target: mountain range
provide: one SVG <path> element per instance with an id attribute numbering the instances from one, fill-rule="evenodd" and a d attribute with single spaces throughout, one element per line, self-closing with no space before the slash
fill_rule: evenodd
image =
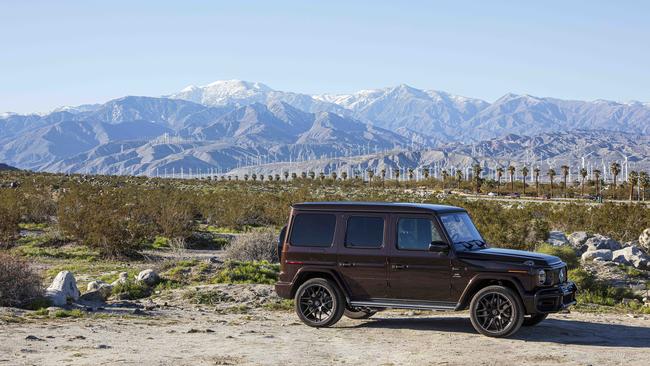
<path id="1" fill-rule="evenodd" d="M 341 95 L 315 95 L 278 91 L 260 83 L 231 80 L 215 82 L 202 87 L 190 86 L 176 93 L 160 97 L 129 96 L 98 104 L 58 108 L 50 113 L 25 115 L 0 114 L 0 161 L 24 169 L 71 172 L 150 174 L 182 171 L 221 172 L 253 165 L 286 167 L 320 161 L 318 169 L 331 169 L 334 163 L 377 165 L 382 161 L 389 166 L 405 164 L 423 165 L 437 160 L 462 164 L 472 161 L 523 161 L 535 158 L 547 161 L 576 159 L 590 152 L 589 159 L 620 159 L 626 155 L 631 163 L 647 164 L 650 129 L 650 104 L 638 102 L 620 103 L 608 101 L 575 101 L 508 94 L 491 103 L 479 99 L 456 96 L 442 91 L 422 90 L 405 85 Z"/>

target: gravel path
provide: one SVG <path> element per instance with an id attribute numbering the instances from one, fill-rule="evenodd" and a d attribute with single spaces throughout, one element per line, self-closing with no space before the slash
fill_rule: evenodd
<path id="1" fill-rule="evenodd" d="M 359 321 L 344 319 L 331 329 L 314 329 L 302 325 L 292 312 L 257 309 L 245 314 L 219 314 L 207 309 L 179 310 L 163 310 L 161 315 L 131 318 L 36 320 L 21 324 L 0 325 L 0 365 L 284 365 L 338 364 L 367 365 L 603 365 L 611 364 L 647 365 L 650 358 L 650 317 L 632 317 L 624 315 L 601 315 L 578 313 L 553 315 L 537 327 L 524 328 L 511 339 L 493 339 L 478 335 L 472 328 L 466 313 L 427 313 L 415 315 L 399 311 L 384 312 L 369 320 Z"/>

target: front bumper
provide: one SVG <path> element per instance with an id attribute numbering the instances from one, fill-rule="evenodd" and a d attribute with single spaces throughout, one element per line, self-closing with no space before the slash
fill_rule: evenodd
<path id="1" fill-rule="evenodd" d="M 543 288 L 536 291 L 534 293 L 525 295 L 523 299 L 527 314 L 548 313 L 557 312 L 567 308 L 576 303 L 575 295 L 578 287 L 572 282 L 568 281 L 568 282 L 548 288 Z"/>

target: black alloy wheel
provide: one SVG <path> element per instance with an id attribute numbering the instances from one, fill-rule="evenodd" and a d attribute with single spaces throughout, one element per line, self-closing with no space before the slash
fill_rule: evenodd
<path id="1" fill-rule="evenodd" d="M 489 286 L 476 293 L 470 304 L 470 313 L 472 324 L 477 331 L 484 335 L 494 337 L 505 337 L 510 335 L 517 331 L 521 326 L 524 320 L 523 311 L 523 307 L 517 294 L 508 288 L 501 286 Z"/>
<path id="2" fill-rule="evenodd" d="M 328 327 L 336 323 L 342 316 L 345 309 L 345 302 L 344 298 L 336 285 L 326 279 L 316 278 L 307 281 L 300 286 L 295 295 L 295 310 L 301 321 L 307 325 L 314 327 Z"/>

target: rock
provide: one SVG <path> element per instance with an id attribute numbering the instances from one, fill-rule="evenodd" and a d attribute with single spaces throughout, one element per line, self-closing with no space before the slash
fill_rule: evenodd
<path id="1" fill-rule="evenodd" d="M 92 290 L 94 291 L 89 291 L 83 294 L 79 297 L 79 301 L 83 302 L 98 303 L 103 303 L 108 298 L 99 290 Z"/>
<path id="2" fill-rule="evenodd" d="M 79 299 L 80 293 L 77 287 L 75 278 L 71 272 L 67 271 L 63 271 L 58 273 L 50 286 L 46 290 L 45 295 L 51 302 L 54 306 L 64 306 L 70 301 L 76 301 Z"/>
<path id="3" fill-rule="evenodd" d="M 121 272 L 119 275 L 118 279 L 112 283 L 111 284 L 113 287 L 124 283 L 128 281 L 128 277 L 129 277 L 127 272 Z"/>
<path id="4" fill-rule="evenodd" d="M 551 244 L 555 246 L 560 246 L 565 245 L 569 243 L 569 241 L 564 233 L 560 231 L 551 231 L 550 230 L 548 239 L 546 241 Z"/>
<path id="5" fill-rule="evenodd" d="M 87 290 L 88 294 L 90 292 L 97 291 L 101 294 L 105 301 L 111 294 L 112 292 L 113 286 L 105 282 L 101 281 L 97 280 L 99 281 L 94 281 L 90 282 L 87 286 Z"/>
<path id="6" fill-rule="evenodd" d="M 571 234 L 567 237 L 569 244 L 577 250 L 581 254 L 587 250 L 586 241 L 593 236 L 585 231 L 579 231 Z"/>
<path id="7" fill-rule="evenodd" d="M 598 234 L 597 234 L 592 237 L 586 240 L 585 244 L 587 247 L 587 251 L 606 249 L 614 251 L 614 250 L 618 250 L 622 248 L 620 244 L 615 240 L 611 238 Z"/>
<path id="8" fill-rule="evenodd" d="M 646 228 L 641 234 L 638 241 L 640 246 L 646 253 L 650 253 L 650 228 Z"/>
<path id="9" fill-rule="evenodd" d="M 151 269 L 147 269 L 142 271 L 137 275 L 136 280 L 136 281 L 141 282 L 143 282 L 149 286 L 153 286 L 157 284 L 160 280 L 160 279 L 159 275 L 153 270 Z"/>
<path id="10" fill-rule="evenodd" d="M 643 269 L 647 269 L 650 261 L 650 257 L 637 247 L 633 246 L 629 246 L 615 251 L 613 253 L 612 260 L 617 263 L 634 266 L 636 268 Z"/>
<path id="11" fill-rule="evenodd" d="M 599 249 L 595 250 L 591 250 L 584 253 L 583 253 L 581 257 L 582 261 L 596 261 L 598 258 L 598 261 L 611 261 L 613 256 L 613 254 L 611 250 L 607 249 Z"/>

